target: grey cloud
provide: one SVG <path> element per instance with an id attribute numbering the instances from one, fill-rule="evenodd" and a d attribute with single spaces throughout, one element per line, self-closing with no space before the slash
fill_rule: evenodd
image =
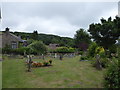
<path id="1" fill-rule="evenodd" d="M 15 3 L 10 2 L 12 3 L 2 3 L 2 11 L 3 21 L 3 25 L 2 27 L 4 28 L 8 26 L 13 28 L 16 29 L 20 29 L 20 27 L 26 31 L 33 31 L 33 29 L 39 29 L 39 32 L 52 33 L 54 33 L 60 35 L 67 35 L 68 29 L 69 31 L 68 36 L 72 36 L 70 37 L 74 36 L 72 34 L 77 30 L 73 30 L 73 29 L 77 29 L 82 28 L 82 27 L 86 29 L 90 23 L 97 22 L 98 22 L 101 17 L 106 13 L 110 12 L 113 8 L 117 8 L 117 3 L 115 2 L 86 2 L 73 2 L 75 3 L 66 2 L 54 3 L 56 2 L 44 3 L 39 3 L 41 2 L 35 3 L 24 3 Z M 42 24 L 46 22 L 46 26 Z M 64 23 L 66 25 L 63 25 Z M 64 30 L 59 30 L 62 29 Z M 61 18 L 61 22 L 60 20 Z M 62 22 L 63 24 L 61 24 Z M 109 18 L 109 15 L 108 16 Z"/>

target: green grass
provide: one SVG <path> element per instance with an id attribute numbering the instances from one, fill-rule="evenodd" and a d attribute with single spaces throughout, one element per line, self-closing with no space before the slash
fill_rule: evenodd
<path id="1" fill-rule="evenodd" d="M 92 66 L 90 61 L 79 61 L 79 57 L 78 56 L 74 58 L 64 58 L 63 61 L 61 61 L 58 59 L 52 59 L 53 61 L 52 66 L 48 67 L 44 67 L 34 68 L 33 67 L 32 72 L 26 72 L 25 61 L 26 59 L 13 59 L 5 58 L 7 59 L 3 61 L 3 88 L 100 88 L 104 86 L 102 85 L 103 79 L 103 75 L 105 71 L 106 70 L 99 71 L 97 70 L 93 67 Z M 47 58 L 48 61 L 51 58 Z"/>
<path id="2" fill-rule="evenodd" d="M 0 90 L 2 89 L 2 61 L 0 61 Z M 1 60 L 2 56 L 0 53 L 0 58 Z"/>
<path id="3" fill-rule="evenodd" d="M 2 62 L 0 60 L 0 90 L 2 87 Z"/>

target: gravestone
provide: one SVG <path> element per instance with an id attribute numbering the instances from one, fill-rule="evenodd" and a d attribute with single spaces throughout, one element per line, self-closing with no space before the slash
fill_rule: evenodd
<path id="1" fill-rule="evenodd" d="M 26 71 L 31 72 L 31 68 L 32 60 L 29 54 L 28 57 L 28 64 L 27 62 L 28 70 Z"/>
<path id="2" fill-rule="evenodd" d="M 63 59 L 63 55 L 61 53 L 60 55 L 60 60 L 62 60 Z"/>
<path id="3" fill-rule="evenodd" d="M 96 68 L 96 69 L 101 70 L 102 70 L 102 66 L 100 60 L 100 55 L 97 54 L 96 57 L 96 66 L 95 64 Z"/>

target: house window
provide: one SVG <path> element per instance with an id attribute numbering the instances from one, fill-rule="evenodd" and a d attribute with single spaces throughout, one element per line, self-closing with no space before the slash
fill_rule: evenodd
<path id="1" fill-rule="evenodd" d="M 15 42 L 13 41 L 11 46 L 12 46 L 13 49 L 17 48 L 17 42 Z"/>

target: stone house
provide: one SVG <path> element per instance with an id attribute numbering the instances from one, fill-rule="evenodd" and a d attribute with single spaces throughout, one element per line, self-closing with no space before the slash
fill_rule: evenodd
<path id="1" fill-rule="evenodd" d="M 49 44 L 49 48 L 54 50 L 55 49 L 60 46 L 58 45 L 60 44 Z"/>
<path id="2" fill-rule="evenodd" d="M 8 45 L 12 48 L 14 48 L 12 49 L 18 48 L 20 42 L 23 42 L 23 40 L 19 37 L 9 32 L 9 28 L 6 28 L 5 31 L 0 32 L 0 41 L 1 39 L 0 44 L 0 48 L 4 48 L 7 44 Z"/>

